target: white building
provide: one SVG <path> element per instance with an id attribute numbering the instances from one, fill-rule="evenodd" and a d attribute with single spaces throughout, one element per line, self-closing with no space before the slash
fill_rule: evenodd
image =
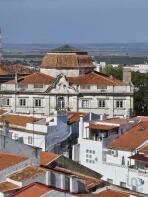
<path id="1" fill-rule="evenodd" d="M 126 83 L 100 73 L 94 72 L 89 73 L 85 74 L 75 77 L 67 77 L 61 74 L 55 78 L 41 73 L 35 73 L 25 77 L 18 78 L 17 76 L 15 80 L 9 81 L 5 83 L 1 84 L 1 88 L 0 92 L 1 96 L 1 105 L 8 110 L 10 110 L 14 113 L 33 114 L 37 114 L 48 115 L 56 110 L 61 111 L 71 111 L 92 112 L 101 115 L 105 114 L 110 117 L 122 117 L 125 115 L 133 113 L 133 85 L 129 83 Z"/>
<path id="2" fill-rule="evenodd" d="M 29 116 L 14 114 L 7 112 L 1 115 L 0 116 L 0 124 L 2 127 L 2 134 L 8 136 L 13 139 L 25 144 L 35 147 L 41 148 L 42 150 L 51 151 L 55 151 L 57 146 L 60 146 L 61 143 L 66 141 L 71 135 L 71 132 L 68 125 L 67 124 L 67 115 L 61 112 L 57 113 L 56 112 L 53 114 L 49 116 Z"/>
<path id="3" fill-rule="evenodd" d="M 79 135 L 78 144 L 74 146 L 73 151 L 73 159 L 88 167 L 93 170 L 102 174 L 103 175 L 103 179 L 108 181 L 113 184 L 126 188 L 139 192 L 143 193 L 148 194 L 148 171 L 147 158 L 146 154 L 142 156 L 137 155 L 141 148 L 145 148 L 147 150 L 146 148 L 148 144 L 148 121 L 141 120 L 138 118 L 129 119 L 125 118 L 121 119 L 115 119 L 100 121 L 90 122 L 90 124 L 83 123 L 83 117 L 81 117 L 80 124 L 80 130 Z"/>

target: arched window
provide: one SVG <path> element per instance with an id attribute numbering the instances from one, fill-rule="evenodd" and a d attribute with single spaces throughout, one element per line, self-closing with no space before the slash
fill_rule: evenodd
<path id="1" fill-rule="evenodd" d="M 64 109 L 65 107 L 65 101 L 64 97 L 58 97 L 57 104 L 57 108 L 60 109 Z"/>

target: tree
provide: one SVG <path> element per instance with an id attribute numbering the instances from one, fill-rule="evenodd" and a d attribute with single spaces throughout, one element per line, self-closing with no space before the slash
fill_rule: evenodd
<path id="1" fill-rule="evenodd" d="M 137 72 L 132 72 L 132 82 L 135 87 L 134 100 L 134 108 L 136 115 L 148 115 L 148 74 Z M 123 67 L 122 65 L 118 66 L 120 67 L 114 68 L 110 65 L 109 65 L 104 68 L 103 72 L 108 75 L 111 75 L 116 78 L 122 80 L 123 72 Z"/>

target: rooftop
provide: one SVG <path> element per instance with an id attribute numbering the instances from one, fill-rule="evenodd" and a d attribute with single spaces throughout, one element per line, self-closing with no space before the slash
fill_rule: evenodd
<path id="1" fill-rule="evenodd" d="M 89 113 L 79 112 L 67 112 L 68 116 L 68 123 L 71 124 L 75 122 L 79 121 L 81 115 L 85 116 Z"/>
<path id="2" fill-rule="evenodd" d="M 46 165 L 47 165 L 60 157 L 62 155 L 55 154 L 50 152 L 49 154 L 49 152 L 41 151 L 40 154 L 40 165 L 43 165 L 41 166 Z"/>
<path id="3" fill-rule="evenodd" d="M 7 115 L 0 116 L 0 122 L 5 121 L 9 122 L 9 124 L 21 126 L 24 126 L 22 127 L 26 126 L 27 123 L 31 123 L 36 122 L 40 120 L 39 118 L 35 118 L 30 116 L 26 116 L 11 114 L 5 114 Z"/>
<path id="4" fill-rule="evenodd" d="M 4 192 L 2 193 L 6 192 L 20 188 L 17 186 L 19 185 L 16 185 L 10 182 L 6 181 L 7 182 L 0 182 L 0 192 Z"/>
<path id="5" fill-rule="evenodd" d="M 101 73 L 95 72 L 90 72 L 90 73 L 79 75 L 81 76 L 75 77 L 69 77 L 67 78 L 70 83 L 73 84 L 97 84 L 101 86 L 102 85 L 124 85 L 126 84 L 122 81 L 118 80 L 114 78 L 112 78 L 108 76 Z"/>
<path id="6" fill-rule="evenodd" d="M 0 170 L 2 170 L 8 168 L 12 166 L 20 163 L 28 159 L 27 157 L 19 155 L 13 154 L 8 153 L 0 152 Z"/>
<path id="7" fill-rule="evenodd" d="M 17 181 L 24 181 L 24 180 L 32 178 L 32 177 L 40 175 L 46 172 L 46 169 L 40 168 L 42 167 L 34 166 L 30 166 L 24 169 L 9 176 L 10 179 Z"/>
<path id="8" fill-rule="evenodd" d="M 129 151 L 132 151 L 136 149 L 148 139 L 148 122 L 144 122 L 146 121 L 138 123 L 136 126 L 135 126 L 130 129 L 118 138 L 117 138 L 111 142 L 108 146 L 108 148 L 113 149 Z"/>
<path id="9" fill-rule="evenodd" d="M 102 120 L 98 120 L 94 122 L 98 122 L 105 123 L 118 124 L 126 124 L 130 122 L 130 121 L 134 121 L 134 122 L 138 120 L 136 117 L 132 117 L 130 118 L 114 118 Z"/>
<path id="10" fill-rule="evenodd" d="M 17 73 L 20 74 L 30 74 L 34 72 L 33 70 L 25 66 L 18 64 L 14 64 L 10 65 L 2 65 L 0 68 L 0 75 L 8 75 Z"/>
<path id="11" fill-rule="evenodd" d="M 84 180 L 86 183 L 87 190 L 88 189 L 90 189 L 98 185 L 105 183 L 106 182 L 98 178 L 94 178 L 89 176 L 87 176 L 83 174 L 72 171 L 71 170 L 56 166 L 53 170 L 55 170 L 57 172 L 66 174 L 70 176 L 73 176 L 80 179 Z"/>
<path id="12" fill-rule="evenodd" d="M 54 80 L 54 78 L 50 76 L 39 72 L 36 72 L 34 73 L 24 77 L 19 78 L 18 81 L 19 84 L 43 84 L 47 85 L 51 84 Z M 15 80 L 9 80 L 11 81 L 6 82 L 6 84 L 15 84 Z"/>
<path id="13" fill-rule="evenodd" d="M 130 195 L 122 192 L 116 191 L 110 190 L 112 189 L 108 189 L 106 190 L 105 190 L 99 193 L 91 194 L 84 194 L 78 196 L 80 197 L 130 197 Z"/>
<path id="14" fill-rule="evenodd" d="M 134 155 L 128 158 L 138 161 L 141 161 L 147 163 L 148 163 L 148 157 L 147 157 L 143 154 L 136 154 L 138 155 Z"/>
<path id="15" fill-rule="evenodd" d="M 17 192 L 16 193 L 11 195 L 11 197 L 39 197 L 49 192 L 50 191 L 52 191 L 52 189 L 47 186 L 40 183 L 35 183 L 31 184 L 21 189 Z"/>
<path id="16" fill-rule="evenodd" d="M 44 57 L 42 61 L 42 63 L 40 67 L 43 68 L 49 69 L 50 68 L 55 68 L 59 69 L 64 68 L 86 68 L 91 67 L 89 68 L 93 68 L 96 66 L 91 62 L 93 62 L 91 56 L 90 56 L 86 53 L 68 52 L 62 52 L 64 53 L 59 52 L 56 52 L 52 53 L 47 53 Z"/>
<path id="17" fill-rule="evenodd" d="M 90 124 L 87 128 L 99 130 L 105 130 L 106 131 L 111 130 L 117 128 L 118 128 L 118 126 L 110 125 L 104 125 L 94 124 Z"/>

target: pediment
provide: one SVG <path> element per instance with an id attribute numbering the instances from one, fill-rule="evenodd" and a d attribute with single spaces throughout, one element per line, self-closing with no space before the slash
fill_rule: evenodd
<path id="1" fill-rule="evenodd" d="M 59 75 L 58 75 L 54 82 L 48 89 L 46 92 L 49 93 L 55 93 L 64 94 L 68 94 L 77 93 L 74 87 L 70 86 L 69 83 L 66 78 L 65 75 L 61 74 Z"/>

